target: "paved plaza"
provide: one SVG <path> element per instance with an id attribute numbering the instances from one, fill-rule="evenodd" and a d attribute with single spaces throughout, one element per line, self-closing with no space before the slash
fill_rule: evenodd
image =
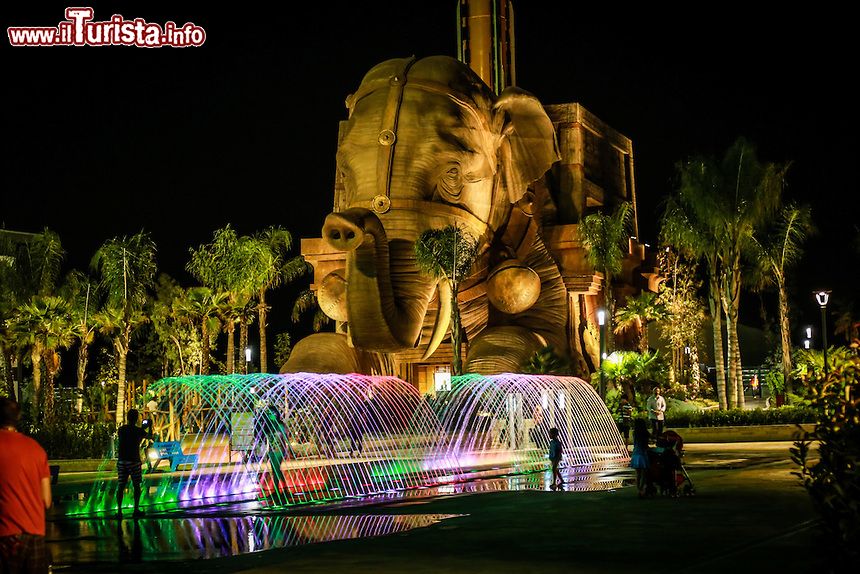
<path id="1" fill-rule="evenodd" d="M 353 501 L 339 505 L 297 507 L 286 514 L 230 505 L 200 510 L 154 514 L 138 522 L 99 520 L 83 523 L 88 533 L 69 536 L 68 519 L 59 519 L 49 528 L 67 535 L 52 537 L 53 545 L 66 560 L 56 568 L 71 572 L 340 572 L 712 572 L 817 572 L 822 570 L 820 547 L 823 540 L 808 497 L 799 485 L 788 452 L 789 442 L 687 445 L 686 465 L 697 491 L 694 497 L 638 500 L 636 490 L 628 486 L 630 473 L 578 478 L 566 492 L 550 492 L 543 473 L 477 481 L 460 487 Z M 154 556 L 149 552 L 161 542 L 172 548 L 187 547 L 189 554 L 174 553 L 175 560 L 152 562 L 170 555 Z M 268 551 L 244 543 L 248 532 L 258 533 L 266 527 Z M 216 540 L 231 541 L 225 548 L 212 547 Z M 89 552 L 67 552 L 71 548 L 90 548 Z"/>

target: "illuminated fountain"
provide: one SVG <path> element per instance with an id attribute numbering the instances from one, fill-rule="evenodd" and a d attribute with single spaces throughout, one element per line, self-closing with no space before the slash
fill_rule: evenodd
<path id="1" fill-rule="evenodd" d="M 162 379 L 150 387 L 160 409 L 148 414 L 157 441 L 179 443 L 182 453 L 196 457 L 196 464 L 171 472 L 164 461 L 146 475 L 142 504 L 157 509 L 174 506 L 197 506 L 221 502 L 259 500 L 267 506 L 290 505 L 388 493 L 505 474 L 546 470 L 550 428 L 558 427 L 563 447 L 563 465 L 580 474 L 627 465 L 627 450 L 606 407 L 589 384 L 577 378 L 546 375 L 501 374 L 454 377 L 451 390 L 433 398 L 421 396 L 415 387 L 395 377 L 296 373 L 281 375 L 188 376 Z M 89 498 L 72 513 L 113 512 L 116 483 L 112 480 L 97 481 Z M 155 449 L 147 450 L 150 465 L 158 461 Z"/>
<path id="2" fill-rule="evenodd" d="M 151 506 L 174 504 L 193 506 L 217 499 L 244 500 L 261 499 L 272 505 L 298 504 L 402 490 L 442 482 L 449 473 L 459 471 L 452 462 L 431 454 L 430 449 L 436 444 L 441 428 L 436 414 L 413 386 L 393 377 L 354 375 L 324 375 L 303 373 L 282 375 L 189 376 L 162 379 L 150 387 L 160 408 L 151 418 L 156 441 L 178 441 L 183 454 L 197 457 L 193 469 L 144 475 L 145 488 L 141 504 Z M 85 504 L 72 512 L 113 512 L 116 482 L 107 480 L 97 482 Z M 155 449 L 146 449 L 150 464 L 158 461 Z M 431 458 L 438 462 L 432 469 L 424 463 Z"/>
<path id="3" fill-rule="evenodd" d="M 441 410 L 442 427 L 446 430 L 433 452 L 443 461 L 456 460 L 460 467 L 475 470 L 502 468 L 526 471 L 546 468 L 550 428 L 559 428 L 563 452 L 562 466 L 577 467 L 583 471 L 617 468 L 627 464 L 629 457 L 626 447 L 608 410 L 591 385 L 578 378 L 549 375 L 507 374 L 496 375 L 468 375 L 452 379 L 452 388 Z"/>

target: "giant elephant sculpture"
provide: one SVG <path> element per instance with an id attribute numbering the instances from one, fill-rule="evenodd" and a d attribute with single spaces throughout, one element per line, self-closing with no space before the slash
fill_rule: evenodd
<path id="1" fill-rule="evenodd" d="M 414 244 L 422 231 L 455 223 L 480 240 L 480 255 L 460 294 L 462 322 L 469 341 L 466 370 L 488 374 L 517 370 L 539 348 L 552 344 L 562 355 L 567 354 L 567 295 L 558 267 L 544 245 L 532 213 L 532 196 L 527 188 L 559 158 L 553 126 L 536 97 L 513 87 L 496 96 L 469 67 L 451 58 L 438 56 L 421 59 L 393 59 L 377 65 L 367 73 L 355 94 L 346 99 L 350 117 L 342 128 L 336 161 L 343 181 L 342 209 L 326 216 L 322 237 L 334 250 L 346 252 L 345 269 L 334 271 L 317 286 L 321 309 L 341 323 L 342 333 L 313 334 L 299 342 L 281 372 L 384 372 L 391 369 L 385 358 L 409 349 L 422 348 L 425 359 L 433 353 L 446 334 L 451 291 L 420 273 L 415 261 Z"/>

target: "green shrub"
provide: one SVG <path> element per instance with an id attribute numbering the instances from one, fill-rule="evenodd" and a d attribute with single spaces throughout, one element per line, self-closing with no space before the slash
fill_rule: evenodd
<path id="1" fill-rule="evenodd" d="M 785 406 L 780 408 L 745 410 L 741 409 L 719 410 L 715 409 L 703 410 L 683 410 L 677 409 L 667 413 L 667 426 L 675 428 L 706 427 L 739 426 L 809 423 L 815 421 L 815 411 L 808 407 L 799 407 Z"/>
<path id="2" fill-rule="evenodd" d="M 857 468 L 860 463 L 860 375 L 860 358 L 856 356 L 834 368 L 826 378 L 808 380 L 812 404 L 817 416 L 817 423 L 814 432 L 805 434 L 792 450 L 792 458 L 801 467 L 798 473 L 811 497 L 815 508 L 822 516 L 825 527 L 831 535 L 828 539 L 838 544 L 838 552 L 834 553 L 842 563 L 835 567 L 834 572 L 851 563 L 855 569 L 860 545 L 860 536 L 857 531 L 860 526 L 860 475 Z M 810 448 L 813 442 L 818 442 L 818 460 L 810 459 Z"/>
<path id="3" fill-rule="evenodd" d="M 116 427 L 110 423 L 96 423 L 61 421 L 56 421 L 51 423 L 41 423 L 38 427 L 30 428 L 28 434 L 34 438 L 47 452 L 49 459 L 61 459 L 104 458 L 108 452 Z"/>

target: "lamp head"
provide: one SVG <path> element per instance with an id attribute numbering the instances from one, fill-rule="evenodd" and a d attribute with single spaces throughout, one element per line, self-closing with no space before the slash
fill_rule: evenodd
<path id="1" fill-rule="evenodd" d="M 832 292 L 823 290 L 815 292 L 815 296 L 818 303 L 821 307 L 826 307 L 828 303 L 830 294 Z"/>
<path id="2" fill-rule="evenodd" d="M 605 324 L 605 320 L 606 316 L 605 310 L 601 309 L 600 308 L 597 312 L 597 314 L 598 322 L 599 326 L 603 326 Z"/>

